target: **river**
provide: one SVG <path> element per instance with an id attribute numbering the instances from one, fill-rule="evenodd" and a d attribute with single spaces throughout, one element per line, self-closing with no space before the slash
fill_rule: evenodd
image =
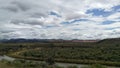
<path id="1" fill-rule="evenodd" d="M 78 66 L 76 67 L 81 68 L 83 66 L 88 66 L 83 64 L 79 64 L 67 63 L 62 63 L 56 62 L 55 64 L 59 66 L 61 66 L 67 68 L 69 66 Z M 2 55 L 4 56 L 0 56 L 0 60 L 6 59 L 4 60 L 12 61 L 16 59 L 17 58 L 8 57 L 10 56 Z M 120 67 L 114 67 L 108 66 L 108 68 L 120 68 Z M 41 61 L 40 60 L 40 62 L 41 62 Z"/>
<path id="2" fill-rule="evenodd" d="M 4 60 L 13 61 L 15 59 L 5 55 L 2 56 L 0 56 L 0 60 Z"/>

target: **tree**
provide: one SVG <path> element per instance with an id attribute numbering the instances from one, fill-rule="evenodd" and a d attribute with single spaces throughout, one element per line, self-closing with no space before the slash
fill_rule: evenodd
<path id="1" fill-rule="evenodd" d="M 52 43 L 47 47 L 43 47 L 41 50 L 42 59 L 49 65 L 52 65 L 56 62 L 54 61 L 55 53 L 54 44 Z"/>

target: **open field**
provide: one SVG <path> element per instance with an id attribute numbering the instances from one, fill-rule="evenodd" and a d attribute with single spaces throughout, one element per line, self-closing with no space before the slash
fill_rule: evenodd
<path id="1" fill-rule="evenodd" d="M 79 42 L 75 43 L 71 42 L 67 43 L 62 42 L 60 43 L 53 43 L 55 42 L 49 43 L 37 43 L 39 42 L 35 43 L 0 43 L 0 54 L 3 55 L 8 55 L 12 57 L 24 59 L 34 60 L 41 61 L 39 60 L 50 61 L 61 62 L 65 63 L 69 63 L 86 64 L 98 64 L 110 66 L 118 66 L 119 68 L 120 64 L 120 44 L 119 39 L 108 39 L 104 40 L 96 42 Z"/>

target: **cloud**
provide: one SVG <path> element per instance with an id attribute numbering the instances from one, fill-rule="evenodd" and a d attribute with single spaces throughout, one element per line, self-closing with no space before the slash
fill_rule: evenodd
<path id="1" fill-rule="evenodd" d="M 117 13 L 112 14 L 106 18 L 109 20 L 116 21 L 120 21 L 120 12 L 115 12 Z"/>
<path id="2" fill-rule="evenodd" d="M 2 7 L 0 8 L 3 9 L 13 12 L 18 12 L 19 10 L 18 11 L 17 7 L 10 5 L 12 6 L 8 6 Z"/>
<path id="3" fill-rule="evenodd" d="M 100 39 L 112 37 L 120 37 L 119 29 L 120 17 L 120 11 L 119 13 L 120 8 L 116 7 L 120 5 L 120 0 L 35 0 L 10 0 L 0 0 L 0 37 L 1 39 L 16 38 L 28 38 L 51 39 L 55 38 L 53 39 Z M 110 23 L 108 24 L 104 24 L 105 22 Z M 65 24 L 62 23 L 67 23 Z"/>
<path id="4" fill-rule="evenodd" d="M 14 1 L 10 3 L 16 6 L 22 11 L 26 11 L 30 9 L 32 7 L 24 2 L 18 1 Z"/>
<path id="5" fill-rule="evenodd" d="M 41 20 L 43 19 L 38 19 L 34 18 L 36 19 L 27 19 L 23 20 L 25 19 L 19 20 L 21 19 L 13 20 L 9 23 L 16 24 L 16 25 L 19 24 L 17 25 L 23 24 L 36 25 L 44 25 L 43 21 Z"/>

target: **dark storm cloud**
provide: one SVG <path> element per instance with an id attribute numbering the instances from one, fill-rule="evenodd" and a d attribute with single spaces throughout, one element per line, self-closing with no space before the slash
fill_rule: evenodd
<path id="1" fill-rule="evenodd" d="M 22 11 L 26 11 L 32 8 L 30 5 L 31 4 L 26 3 L 28 4 L 25 3 L 27 2 L 15 0 L 9 0 L 11 1 L 7 3 L 6 1 L 6 5 L 4 5 L 0 6 L 0 9 L 4 9 L 14 12 Z"/>
<path id="2" fill-rule="evenodd" d="M 8 10 L 12 12 L 18 12 L 20 10 L 15 6 L 14 6 L 10 5 L 12 6 L 1 7 L 0 9 L 3 9 Z"/>
<path id="3" fill-rule="evenodd" d="M 26 2 L 14 1 L 12 2 L 10 3 L 14 5 L 15 5 L 22 11 L 26 11 L 30 9 L 32 7 L 30 5 L 25 3 Z"/>
<path id="4" fill-rule="evenodd" d="M 24 19 L 26 20 L 13 20 L 9 23 L 17 24 L 20 25 L 18 24 L 22 24 L 35 25 L 44 25 L 44 23 L 36 19 L 26 19 L 28 20 Z"/>

